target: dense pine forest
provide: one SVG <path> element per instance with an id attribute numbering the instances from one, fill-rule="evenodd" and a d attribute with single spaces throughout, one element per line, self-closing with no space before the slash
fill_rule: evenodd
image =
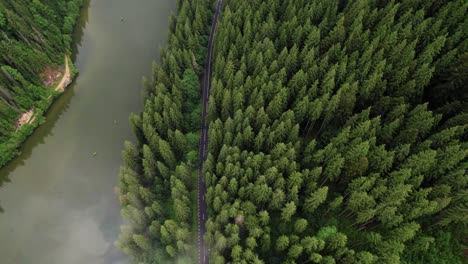
<path id="1" fill-rule="evenodd" d="M 210 263 L 467 263 L 463 251 L 466 247 L 468 216 L 467 170 L 468 164 L 468 90 L 468 3 L 462 0 L 392 1 L 368 0 L 345 1 L 305 0 L 288 1 L 270 0 L 226 1 L 216 32 L 214 67 L 209 104 L 209 154 L 203 171 L 208 190 L 206 196 L 209 209 L 206 240 L 210 246 Z M 200 82 L 205 58 L 214 2 L 206 0 L 186 1 L 178 0 L 177 15 L 172 17 L 168 45 L 161 53 L 161 63 L 154 65 L 151 80 L 144 80 L 146 101 L 143 113 L 131 116 L 130 121 L 138 142 L 125 144 L 119 185 L 122 213 L 128 222 L 116 244 L 139 263 L 196 263 L 196 175 L 200 114 Z"/>
<path id="2" fill-rule="evenodd" d="M 209 0 L 181 1 L 177 2 L 177 16 L 170 17 L 170 29 L 167 48 L 161 51 L 161 65 L 153 64 L 151 80 L 143 80 L 144 91 L 146 100 L 143 113 L 139 115 L 131 115 L 130 122 L 133 130 L 138 139 L 138 145 L 126 142 L 123 152 L 124 165 L 121 169 L 119 189 L 123 216 L 131 225 L 122 227 L 122 233 L 116 244 L 126 253 L 145 263 L 166 263 L 173 259 L 178 259 L 184 263 L 191 263 L 196 253 L 196 170 L 198 163 L 198 148 L 201 110 L 200 85 L 200 77 L 203 73 L 213 10 L 213 3 Z"/>
<path id="3" fill-rule="evenodd" d="M 0 0 L 0 113 L 0 167 L 15 156 L 17 148 L 32 131 L 35 126 L 40 122 L 42 114 L 48 108 L 51 103 L 49 96 L 54 96 L 53 91 L 45 81 L 46 75 L 56 73 L 64 64 L 64 55 L 71 52 L 72 32 L 79 14 L 79 10 L 83 0 Z M 36 116 L 36 123 L 26 124 L 17 131 L 17 122 L 21 115 L 33 109 Z"/>

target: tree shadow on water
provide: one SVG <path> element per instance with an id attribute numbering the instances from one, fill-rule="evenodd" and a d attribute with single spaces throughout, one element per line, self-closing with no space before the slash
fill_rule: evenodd
<path id="1" fill-rule="evenodd" d="M 39 145 L 44 144 L 46 138 L 53 135 L 53 130 L 61 116 L 68 110 L 72 98 L 75 94 L 75 82 L 73 82 L 60 97 L 56 99 L 48 110 L 45 115 L 45 122 L 37 127 L 31 136 L 29 136 L 19 149 L 20 154 L 0 169 L 0 188 L 6 188 L 2 186 L 12 181 L 10 180 L 10 174 L 20 167 L 24 166 L 29 158 L 32 156 L 33 149 Z M 1 200 L 0 202 L 0 213 L 4 213 L 4 209 L 1 206 Z"/>
<path id="2" fill-rule="evenodd" d="M 79 49 L 81 46 L 84 33 L 87 23 L 88 25 L 89 17 L 89 9 L 91 2 L 91 0 L 84 0 L 83 3 L 80 16 L 77 22 L 73 33 L 72 54 L 72 61 L 76 61 L 77 56 L 79 53 Z"/>
<path id="3" fill-rule="evenodd" d="M 18 168 L 25 165 L 26 161 L 31 157 L 34 148 L 39 145 L 44 144 L 46 138 L 53 135 L 53 129 L 60 118 L 69 108 L 71 100 L 75 94 L 75 90 L 76 80 L 80 78 L 78 73 L 74 80 L 60 97 L 55 100 L 45 114 L 45 122 L 37 127 L 32 135 L 26 139 L 26 140 L 19 149 L 20 153 L 17 157 L 0 169 L 0 188 L 4 188 L 3 186 L 12 181 L 10 180 L 10 174 Z M 81 45 L 85 28 L 88 22 L 88 11 L 91 0 L 85 0 L 81 11 L 81 15 L 77 22 L 73 36 L 72 55 L 72 60 L 75 61 Z M 1 206 L 1 200 L 0 202 L 0 213 L 4 213 L 4 209 Z"/>

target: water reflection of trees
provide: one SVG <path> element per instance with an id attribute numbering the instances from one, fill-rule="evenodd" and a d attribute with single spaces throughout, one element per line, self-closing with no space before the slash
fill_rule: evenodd
<path id="1" fill-rule="evenodd" d="M 84 0 L 82 9 L 81 14 L 78 20 L 74 30 L 73 37 L 72 52 L 73 52 L 72 56 L 72 60 L 75 61 L 78 53 L 79 53 L 79 47 L 81 47 L 82 41 L 82 37 L 84 33 L 84 30 L 88 22 L 89 18 L 89 8 L 91 0 Z"/>
<path id="2" fill-rule="evenodd" d="M 57 121 L 60 117 L 69 107 L 71 99 L 75 94 L 73 83 L 53 104 L 47 112 L 46 115 L 46 122 L 38 127 L 35 131 L 23 144 L 20 150 L 21 154 L 1 169 L 0 170 L 0 188 L 11 181 L 9 175 L 19 167 L 23 166 L 27 160 L 31 157 L 32 151 L 37 145 L 44 144 L 44 139 L 51 135 Z M 88 22 L 88 11 L 91 0 L 84 0 L 81 15 L 78 20 L 73 34 L 72 55 L 72 60 L 75 61 L 78 53 L 78 50 L 81 45 L 85 27 Z M 2 208 L 0 200 L 0 213 L 4 213 L 4 208 Z"/>
<path id="3" fill-rule="evenodd" d="M 9 180 L 8 175 L 5 175 L 4 178 L 1 174 L 0 176 L 0 187 L 3 186 L 4 183 L 6 182 L 10 182 L 10 178 Z M 1 202 L 0 205 L 0 213 L 3 213 L 4 211 L 4 210 L 1 205 Z"/>

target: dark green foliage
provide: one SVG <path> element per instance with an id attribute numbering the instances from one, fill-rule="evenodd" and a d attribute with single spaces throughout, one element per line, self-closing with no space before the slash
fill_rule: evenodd
<path id="1" fill-rule="evenodd" d="M 205 167 L 208 188 L 207 201 L 211 209 L 207 239 L 211 246 L 211 260 L 223 259 L 220 263 L 329 263 L 411 263 L 422 258 L 421 247 L 440 253 L 447 263 L 458 260 L 461 253 L 460 247 L 434 246 L 435 230 L 442 229 L 448 235 L 455 230 L 463 230 L 468 222 L 466 202 L 468 148 L 465 141 L 468 127 L 466 116 L 467 94 L 466 90 L 467 14 L 468 4 L 463 1 L 398 1 L 388 2 L 363 0 L 346 2 L 326 1 L 245 1 L 228 1 L 218 26 L 210 106 L 209 157 Z M 232 226 L 237 223 L 239 229 L 233 237 Z M 219 239 L 230 241 L 220 248 Z M 266 220 L 259 221 L 260 214 L 268 214 Z M 235 221 L 240 215 L 244 220 L 243 225 Z"/>
<path id="2" fill-rule="evenodd" d="M 201 106 L 199 74 L 201 73 L 205 55 L 213 2 L 205 0 L 177 1 L 178 15 L 171 17 L 171 27 L 167 49 L 161 51 L 161 65 L 154 64 L 151 81 L 143 80 L 146 98 L 145 109 L 140 115 L 132 115 L 130 119 L 131 127 L 138 139 L 137 145 L 126 142 L 123 153 L 124 164 L 120 174 L 120 198 L 122 206 L 122 214 L 130 225 L 122 227 L 121 235 L 116 245 L 126 253 L 133 256 L 138 263 L 170 263 L 177 260 L 183 263 L 190 263 L 196 256 L 196 230 L 191 229 L 196 225 L 193 216 L 196 212 L 194 196 L 196 189 L 196 178 L 195 173 L 198 163 L 198 152 Z"/>
<path id="3" fill-rule="evenodd" d="M 206 240 L 210 246 L 210 261 L 216 263 L 461 263 L 468 212 L 467 205 L 468 121 L 466 89 L 467 19 L 468 4 L 463 0 L 447 1 L 325 1 L 240 0 L 226 2 L 217 28 L 211 92 L 209 96 L 209 154 L 203 170 L 207 186 L 206 200 L 209 208 Z M 158 257 L 186 256 L 193 242 L 186 233 L 192 232 L 189 214 L 194 213 L 190 165 L 194 164 L 196 120 L 193 114 L 199 107 L 199 95 L 192 90 L 198 85 L 196 76 L 200 71 L 201 44 L 208 31 L 201 22 L 209 25 L 208 1 L 178 1 L 179 15 L 171 26 L 169 49 L 162 52 L 162 64 L 153 69 L 153 80 L 143 115 L 131 120 L 139 136 L 138 155 L 131 155 L 133 147 L 125 146 L 125 165 L 120 176 L 123 212 L 133 226 L 123 230 L 119 246 L 139 260 L 158 264 Z M 141 186 L 153 192 L 152 200 L 137 199 Z M 140 156 L 144 178 L 131 161 L 134 156 Z M 148 252 L 146 240 L 139 235 L 151 237 L 153 251 Z M 149 149 L 155 162 L 148 161 Z"/>
<path id="4" fill-rule="evenodd" d="M 22 113 L 34 109 L 38 117 L 43 113 L 51 102 L 46 99 L 54 93 L 44 85 L 42 74 L 46 67 L 53 68 L 63 64 L 64 54 L 68 54 L 71 49 L 71 35 L 79 13 L 79 9 L 82 4 L 82 0 L 0 0 L 0 143 L 0 167 L 16 155 L 16 150 L 26 136 L 32 132 L 22 129 L 16 132 L 15 123 Z"/>
<path id="5" fill-rule="evenodd" d="M 405 257 L 406 263 L 423 264 L 449 264 L 466 263 L 466 259 L 464 259 L 459 252 L 464 250 L 464 245 L 459 241 L 466 238 L 466 232 L 461 233 L 444 231 L 434 231 L 431 235 L 434 237 L 421 237 L 410 244 L 411 250 L 407 250 Z"/>

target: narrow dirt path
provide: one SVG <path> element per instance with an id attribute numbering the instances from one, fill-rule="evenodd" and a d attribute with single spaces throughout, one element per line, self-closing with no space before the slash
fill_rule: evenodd
<path id="1" fill-rule="evenodd" d="M 63 74 L 62 78 L 55 88 L 54 90 L 59 92 L 63 92 L 67 86 L 71 83 L 71 75 L 69 66 L 68 57 L 67 55 L 64 56 L 65 62 L 65 70 Z M 25 124 L 30 124 L 35 121 L 34 113 L 35 115 L 34 109 L 32 109 L 22 114 L 16 123 L 16 130 L 18 130 Z M 51 99 L 52 96 L 49 96 L 48 99 Z"/>
<path id="2" fill-rule="evenodd" d="M 65 55 L 65 71 L 61 80 L 57 86 L 56 85 L 55 91 L 63 92 L 65 88 L 71 81 L 71 75 L 68 60 L 68 56 Z"/>

